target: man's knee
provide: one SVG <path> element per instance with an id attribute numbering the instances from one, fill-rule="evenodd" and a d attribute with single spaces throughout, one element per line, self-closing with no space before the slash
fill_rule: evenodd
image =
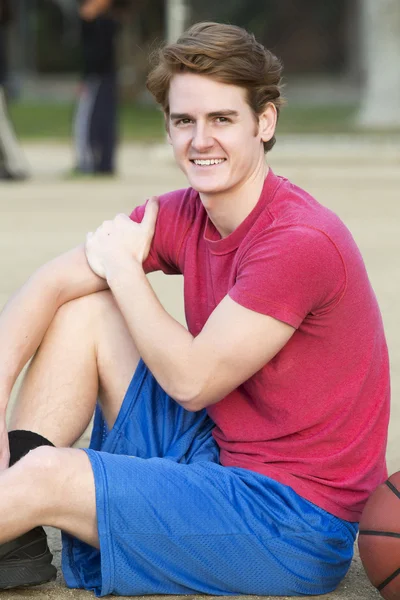
<path id="1" fill-rule="evenodd" d="M 85 452 L 79 449 L 63 448 L 58 448 L 46 446 L 41 446 L 31 451 L 17 463 L 25 478 L 32 483 L 33 489 L 42 491 L 43 501 L 46 505 L 45 497 L 48 490 L 53 500 L 59 493 L 62 497 L 65 489 L 69 488 L 77 469 L 82 468 L 82 465 L 89 462 Z"/>
<path id="2" fill-rule="evenodd" d="M 31 451 L 11 468 L 20 470 L 19 479 L 24 485 L 24 489 L 30 490 L 27 500 L 30 504 L 34 518 L 38 524 L 58 527 L 58 520 L 60 516 L 68 514 L 70 509 L 79 504 L 80 490 L 87 496 L 94 496 L 94 489 L 93 476 L 89 460 L 85 452 L 77 449 L 42 446 Z M 89 502 L 94 505 L 94 499 L 89 498 Z M 85 498 L 83 505 L 87 502 Z"/>
<path id="3" fill-rule="evenodd" d="M 52 446 L 41 446 L 32 450 L 20 460 L 18 464 L 26 470 L 32 472 L 37 480 L 45 480 L 49 479 L 53 481 L 68 474 L 69 469 L 74 470 L 78 461 L 88 461 L 86 453 L 79 449 L 63 448 L 59 448 Z"/>
<path id="4" fill-rule="evenodd" d="M 118 309 L 110 291 L 107 290 L 95 293 L 72 300 L 64 304 L 58 309 L 42 342 L 50 341 L 52 345 L 55 339 L 61 339 L 64 345 L 67 340 L 76 340 L 78 343 L 82 342 L 97 345 L 97 338 L 99 329 L 104 322 Z"/>
<path id="5" fill-rule="evenodd" d="M 19 462 L 20 467 L 24 469 L 28 477 L 31 476 L 37 484 L 44 482 L 48 480 L 54 481 L 54 475 L 61 472 L 63 460 L 62 453 L 63 449 L 47 446 L 41 446 L 32 450 L 22 458 Z"/>
<path id="6" fill-rule="evenodd" d="M 105 313 L 111 309 L 116 309 L 115 302 L 110 291 L 106 290 L 81 297 L 70 301 L 62 305 L 58 310 L 54 319 L 54 324 L 68 324 L 68 327 L 72 322 L 76 327 L 95 322 L 97 318 L 101 318 Z"/>

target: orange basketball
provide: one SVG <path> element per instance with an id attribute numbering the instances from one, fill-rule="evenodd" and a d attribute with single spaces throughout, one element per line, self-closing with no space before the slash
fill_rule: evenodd
<path id="1" fill-rule="evenodd" d="M 396 472 L 383 484 L 378 487 L 369 499 L 364 509 L 360 522 L 358 543 L 361 560 L 370 581 L 379 591 L 385 600 L 400 600 L 400 472 Z"/>

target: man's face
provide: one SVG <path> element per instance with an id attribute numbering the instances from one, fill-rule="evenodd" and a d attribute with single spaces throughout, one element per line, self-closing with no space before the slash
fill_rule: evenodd
<path id="1" fill-rule="evenodd" d="M 263 142 L 271 138 L 274 131 L 276 115 L 274 106 L 270 105 L 258 123 L 246 99 L 246 93 L 243 88 L 218 82 L 206 76 L 188 73 L 173 76 L 170 86 L 169 95 L 170 116 L 167 124 L 169 138 L 178 165 L 186 175 L 191 186 L 200 193 L 207 195 L 226 193 L 240 187 L 252 178 L 264 161 Z"/>

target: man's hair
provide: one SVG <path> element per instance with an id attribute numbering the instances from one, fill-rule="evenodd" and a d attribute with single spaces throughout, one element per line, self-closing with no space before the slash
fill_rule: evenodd
<path id="1" fill-rule="evenodd" d="M 266 108 L 267 102 L 275 105 L 278 115 L 283 102 L 281 94 L 281 85 L 282 63 L 276 56 L 255 39 L 254 35 L 237 26 L 210 22 L 203 22 L 191 26 L 175 43 L 163 46 L 152 55 L 154 66 L 147 79 L 147 87 L 169 117 L 169 89 L 171 80 L 174 75 L 184 73 L 191 73 L 208 76 L 222 83 L 240 86 L 246 90 L 248 103 L 257 119 Z M 275 137 L 264 143 L 264 152 L 270 151 L 275 143 Z"/>

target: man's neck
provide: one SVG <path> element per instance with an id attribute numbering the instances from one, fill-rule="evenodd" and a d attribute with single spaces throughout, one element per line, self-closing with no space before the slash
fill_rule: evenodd
<path id="1" fill-rule="evenodd" d="M 231 234 L 247 217 L 255 207 L 260 197 L 269 168 L 264 162 L 252 178 L 236 188 L 226 193 L 208 195 L 200 194 L 202 202 L 207 212 L 209 218 L 223 239 Z"/>

